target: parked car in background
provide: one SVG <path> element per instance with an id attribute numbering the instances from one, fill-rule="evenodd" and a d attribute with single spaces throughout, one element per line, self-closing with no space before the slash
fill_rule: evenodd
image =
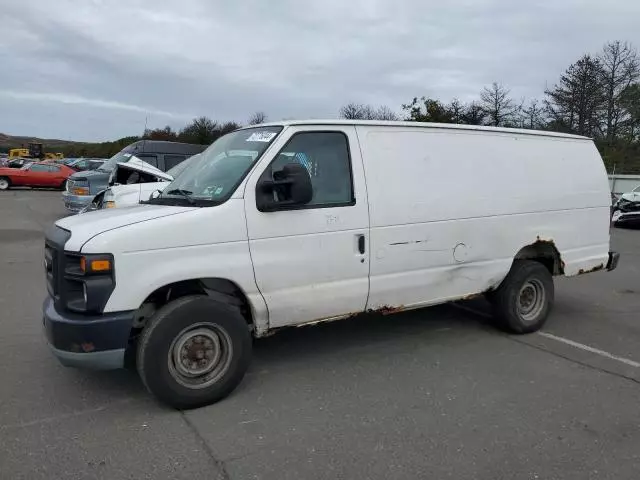
<path id="1" fill-rule="evenodd" d="M 611 220 L 615 226 L 630 225 L 640 225 L 640 185 L 639 185 L 630 192 L 622 194 L 613 206 L 613 210 Z"/>
<path id="2" fill-rule="evenodd" d="M 45 188 L 65 188 L 67 178 L 76 171 L 64 165 L 58 165 L 41 162 L 26 164 L 21 169 L 11 168 L 0 168 L 0 190 L 6 190 L 12 187 L 23 186 Z"/>
<path id="3" fill-rule="evenodd" d="M 97 194 L 89 205 L 79 213 L 108 208 L 119 208 L 137 204 L 141 201 L 148 200 L 154 192 L 160 192 L 183 171 L 197 159 L 202 154 L 197 154 L 182 162 L 166 172 L 164 172 L 141 160 L 136 157 L 125 163 L 118 163 L 115 178 L 107 189 Z M 136 178 L 130 174 L 138 174 Z"/>
<path id="4" fill-rule="evenodd" d="M 142 140 L 133 143 L 112 157 L 95 170 L 75 173 L 69 179 L 66 190 L 63 194 L 64 205 L 67 210 L 75 214 L 91 203 L 95 195 L 104 190 L 108 187 L 110 177 L 118 163 L 127 163 L 134 156 L 164 172 L 193 155 L 201 152 L 208 146 L 174 142 Z"/>
<path id="5" fill-rule="evenodd" d="M 80 158 L 72 162 L 66 163 L 67 166 L 77 171 L 83 171 L 96 170 L 106 162 L 106 160 L 99 159 L 85 158 Z"/>
<path id="6" fill-rule="evenodd" d="M 34 162 L 34 160 L 29 158 L 14 158 L 14 159 L 8 161 L 8 168 L 21 169 L 19 168 L 25 167 L 24 166 Z"/>

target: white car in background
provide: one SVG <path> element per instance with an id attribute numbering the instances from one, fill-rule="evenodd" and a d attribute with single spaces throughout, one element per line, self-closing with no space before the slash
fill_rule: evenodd
<path id="1" fill-rule="evenodd" d="M 148 200 L 155 191 L 160 192 L 195 160 L 201 155 L 196 154 L 165 172 L 136 157 L 125 163 L 117 163 L 118 167 L 109 182 L 110 186 L 96 195 L 89 206 L 81 212 L 110 208 L 119 208 L 138 204 L 142 201 Z"/>
<path id="2" fill-rule="evenodd" d="M 640 185 L 639 185 L 630 192 L 622 194 L 613 207 L 612 218 L 612 222 L 615 226 L 628 225 L 640 225 Z"/>

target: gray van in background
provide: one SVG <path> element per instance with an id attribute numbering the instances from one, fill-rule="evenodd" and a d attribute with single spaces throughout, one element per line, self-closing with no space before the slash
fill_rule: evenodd
<path id="1" fill-rule="evenodd" d="M 203 145 L 164 141 L 146 140 L 140 140 L 129 145 L 108 160 L 96 170 L 78 172 L 70 176 L 67 182 L 66 190 L 62 194 L 65 207 L 69 212 L 77 213 L 90 203 L 96 194 L 107 188 L 110 177 L 118 162 L 127 162 L 133 155 L 163 171 L 167 171 L 193 155 L 200 153 L 206 149 L 209 145 Z"/>

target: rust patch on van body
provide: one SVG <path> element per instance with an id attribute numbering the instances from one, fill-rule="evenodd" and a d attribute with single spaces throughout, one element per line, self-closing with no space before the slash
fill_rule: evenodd
<path id="1" fill-rule="evenodd" d="M 370 314 L 378 313 L 384 315 L 386 315 L 400 312 L 404 310 L 406 308 L 402 305 L 398 306 L 392 306 L 384 305 L 382 306 L 374 309 L 370 309 L 366 312 Z"/>
<path id="2" fill-rule="evenodd" d="M 530 258 L 551 258 L 555 264 L 557 259 L 557 271 L 552 272 L 555 275 L 564 275 L 565 264 L 555 243 L 552 238 L 545 238 L 538 235 L 536 237 L 536 241 L 528 245 L 521 249 L 517 257 L 525 259 Z M 548 255 L 549 249 L 552 253 L 552 257 Z M 520 256 L 523 252 L 524 256 Z"/>
<path id="3" fill-rule="evenodd" d="M 578 271 L 578 275 L 580 275 L 594 272 L 605 269 L 604 268 L 604 264 L 600 264 L 590 269 L 581 269 Z"/>

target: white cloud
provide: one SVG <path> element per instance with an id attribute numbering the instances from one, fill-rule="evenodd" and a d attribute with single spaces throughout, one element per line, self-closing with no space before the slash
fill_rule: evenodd
<path id="1" fill-rule="evenodd" d="M 180 114 L 151 108 L 147 108 L 137 105 L 122 103 L 121 102 L 87 98 L 80 96 L 62 93 L 49 93 L 27 92 L 0 90 L 0 97 L 29 102 L 50 102 L 71 105 L 83 105 L 91 107 L 129 111 L 155 115 L 163 117 L 168 117 L 176 119 L 189 119 L 195 115 L 187 114 Z"/>

